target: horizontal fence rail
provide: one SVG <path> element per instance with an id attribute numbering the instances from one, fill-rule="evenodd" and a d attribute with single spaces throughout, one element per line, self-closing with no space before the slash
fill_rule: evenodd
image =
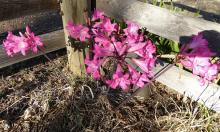
<path id="1" fill-rule="evenodd" d="M 212 49 L 217 51 L 219 56 L 220 52 L 220 24 L 215 23 L 200 19 L 184 16 L 159 7 L 138 1 L 134 0 L 128 0 L 124 1 L 120 0 L 97 0 L 97 8 L 105 12 L 109 16 L 117 19 L 130 20 L 136 22 L 142 26 L 147 28 L 151 32 L 160 36 L 182 43 L 188 42 L 191 35 L 196 34 L 199 32 L 203 32 L 206 38 L 209 42 Z M 175 66 L 174 66 L 167 71 L 156 80 L 180 93 L 192 98 L 194 100 L 204 103 L 207 107 L 212 109 L 220 113 L 220 86 L 213 84 L 208 85 L 208 87 L 202 87 L 199 85 L 198 78 L 189 72 L 183 70 L 181 78 L 178 78 L 179 74 L 179 69 Z M 157 65 L 155 72 L 159 70 L 165 66 Z"/>
<path id="2" fill-rule="evenodd" d="M 0 0 L 0 21 L 3 20 L 9 19 L 17 17 L 20 17 L 22 15 L 27 15 L 47 10 L 54 10 L 58 8 L 57 0 Z"/>
<path id="3" fill-rule="evenodd" d="M 156 0 L 137 0 L 143 2 L 147 3 L 146 2 L 157 5 L 158 6 L 162 6 L 163 8 L 167 8 L 171 10 L 171 11 L 175 11 L 182 14 L 189 16 L 201 18 L 205 20 L 211 21 L 215 22 L 220 23 L 220 1 L 218 0 L 196 0 L 198 1 L 190 0 L 172 0 L 172 3 L 171 0 L 163 0 L 162 4 L 160 1 L 162 0 L 154 1 Z"/>
<path id="4" fill-rule="evenodd" d="M 191 35 L 196 34 L 199 32 L 204 32 L 204 34 L 206 38 L 209 42 L 212 48 L 216 50 L 219 54 L 220 55 L 220 25 L 216 23 L 207 21 L 202 19 L 189 17 L 179 14 L 171 12 L 169 10 L 162 8 L 149 4 L 134 0 L 128 0 L 124 1 L 120 0 L 97 0 L 97 8 L 103 11 L 108 15 L 117 19 L 129 20 L 134 21 L 141 25 L 141 26 L 145 27 L 151 32 L 163 37 L 176 41 L 183 43 L 187 42 L 187 41 Z"/>
<path id="5" fill-rule="evenodd" d="M 0 44 L 2 43 L 3 39 L 5 39 L 7 35 L 7 31 L 11 31 L 16 34 L 17 33 L 18 35 L 18 32 L 22 32 L 24 31 L 27 24 L 36 35 L 43 34 L 58 30 L 63 28 L 61 16 L 57 13 L 53 11 L 49 11 L 47 12 L 41 13 L 37 13 L 34 15 L 29 15 L 8 20 L 0 21 Z"/>
<path id="6" fill-rule="evenodd" d="M 45 45 L 44 48 L 43 47 L 45 53 L 47 53 L 58 50 L 64 48 L 65 48 L 65 43 L 64 34 L 63 30 L 59 30 L 47 34 L 41 35 L 39 36 L 41 37 L 44 44 Z M 38 54 L 29 53 L 25 56 L 18 54 L 20 55 L 16 55 L 13 57 L 9 57 L 4 50 L 2 45 L 0 45 L 0 68 L 2 68 L 19 62 L 32 58 L 42 55 L 43 54 L 41 52 L 36 53 Z"/>

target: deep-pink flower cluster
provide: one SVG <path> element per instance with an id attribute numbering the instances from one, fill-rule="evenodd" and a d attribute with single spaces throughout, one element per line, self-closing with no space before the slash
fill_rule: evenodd
<path id="1" fill-rule="evenodd" d="M 191 42 L 182 46 L 181 49 L 181 50 L 178 56 L 180 60 L 180 63 L 185 67 L 192 70 L 193 74 L 200 76 L 200 81 L 201 85 L 203 85 L 208 82 L 212 81 L 217 78 L 220 66 L 219 68 L 219 66 L 218 62 L 216 62 L 212 63 L 210 58 L 216 54 L 214 53 L 209 49 L 207 40 L 203 38 L 202 32 L 197 35 L 194 35 L 192 38 Z"/>
<path id="2" fill-rule="evenodd" d="M 79 40 L 83 42 L 87 39 L 91 38 L 90 37 L 89 32 L 88 34 L 89 28 L 86 27 L 82 25 L 76 25 L 72 22 L 70 22 L 72 21 L 68 22 L 66 28 L 68 31 L 71 37 L 77 40 Z"/>
<path id="3" fill-rule="evenodd" d="M 35 54 L 38 50 L 38 46 L 42 47 L 43 46 L 43 42 L 42 44 L 40 37 L 36 36 L 35 35 L 33 32 L 32 33 L 30 29 L 27 25 L 26 30 L 26 31 L 23 35 L 20 31 L 20 36 L 17 36 L 12 33 L 13 32 L 8 32 L 8 36 L 7 36 L 6 40 L 3 41 L 3 45 L 6 52 L 9 56 L 14 56 L 12 55 L 16 54 L 20 52 L 22 55 L 26 55 L 26 53 L 30 48 Z"/>
<path id="4" fill-rule="evenodd" d="M 106 17 L 103 12 L 96 10 L 92 16 L 91 23 L 88 27 L 80 25 L 76 25 L 71 22 L 68 23 L 67 28 L 71 37 L 78 40 L 83 41 L 90 38 L 90 42 L 94 42 L 92 47 L 92 54 L 93 52 L 92 60 L 88 55 L 85 60 L 87 67 L 87 73 L 91 74 L 93 78 L 98 80 L 102 78 L 101 67 L 104 67 L 107 62 L 113 60 L 116 65 L 116 69 L 113 74 L 111 78 L 103 79 L 110 87 L 114 89 L 119 87 L 126 91 L 130 86 L 143 87 L 152 78 L 153 74 L 152 69 L 154 65 L 156 59 L 155 55 L 156 51 L 156 48 L 152 41 L 146 38 L 140 28 L 136 23 L 128 21 L 126 29 L 120 29 L 120 26 L 116 23 L 112 22 L 110 18 Z"/>

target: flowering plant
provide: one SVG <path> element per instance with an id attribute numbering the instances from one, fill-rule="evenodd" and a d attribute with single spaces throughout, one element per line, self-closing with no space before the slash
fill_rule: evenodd
<path id="1" fill-rule="evenodd" d="M 14 56 L 12 55 L 19 53 L 20 51 L 22 55 L 26 55 L 26 52 L 30 49 L 35 53 L 39 52 L 38 51 L 38 46 L 42 47 L 43 46 L 43 42 L 42 44 L 40 37 L 36 36 L 35 36 L 33 32 L 32 33 L 30 29 L 27 25 L 26 30 L 27 31 L 23 34 L 20 32 L 19 31 L 20 36 L 17 36 L 12 33 L 13 32 L 8 32 L 8 36 L 7 36 L 6 40 L 3 41 L 3 45 L 6 52 L 9 56 Z"/>
<path id="2" fill-rule="evenodd" d="M 117 23 L 113 23 L 110 18 L 106 17 L 103 12 L 100 12 L 96 10 L 93 15 L 90 23 L 87 27 L 80 25 L 76 25 L 71 22 L 68 23 L 66 27 L 71 37 L 84 42 L 86 38 L 93 42 L 92 51 L 93 55 L 91 59 L 88 53 L 84 63 L 87 65 L 87 73 L 91 74 L 97 80 L 101 79 L 105 81 L 110 87 L 114 89 L 118 87 L 118 86 L 124 90 L 126 90 L 132 85 L 139 87 L 143 87 L 150 79 L 153 75 L 153 68 L 155 63 L 156 57 L 156 48 L 152 41 L 148 39 L 140 29 L 140 28 L 137 24 L 129 21 L 125 23 L 128 25 L 125 29 L 121 29 L 121 28 Z M 115 64 L 116 68 L 111 78 L 102 78 L 101 68 L 107 66 L 105 65 L 110 61 Z M 138 68 L 142 71 L 136 69 Z M 136 64 L 132 65 L 131 63 Z"/>
<path id="3" fill-rule="evenodd" d="M 136 23 L 129 21 L 126 22 L 126 27 L 123 27 L 119 24 L 113 21 L 102 12 L 95 10 L 91 19 L 87 19 L 87 26 L 81 25 L 77 25 L 72 22 L 68 22 L 66 28 L 73 39 L 83 42 L 89 41 L 92 55 L 88 53 L 85 60 L 87 73 L 92 75 L 93 78 L 97 80 L 102 80 L 112 88 L 115 89 L 119 87 L 123 90 L 127 90 L 133 86 L 141 88 L 151 81 L 154 76 L 153 71 L 157 57 L 161 56 L 156 51 L 156 46 L 145 34 L 145 30 L 142 30 Z M 203 37 L 202 32 L 197 35 L 194 35 L 190 43 L 182 45 L 179 53 L 175 57 L 174 63 L 182 64 L 186 68 L 191 69 L 193 74 L 200 76 L 201 85 L 203 85 L 207 82 L 211 82 L 217 78 L 220 67 L 219 61 L 212 61 L 211 57 L 217 55 L 208 49 L 208 42 Z M 28 50 L 32 50 L 35 54 L 38 50 L 38 48 L 44 46 L 40 38 L 36 36 L 30 31 L 29 27 L 26 27 L 26 32 L 23 34 L 19 32 L 20 36 L 13 35 L 12 32 L 8 32 L 8 35 L 6 39 L 3 43 L 6 52 L 10 57 L 19 52 L 25 56 Z M 108 71 L 108 76 L 103 72 L 107 67 L 113 67 L 109 73 Z"/>
<path id="4" fill-rule="evenodd" d="M 220 68 L 219 61 L 214 61 L 213 63 L 210 58 L 216 55 L 216 53 L 210 51 L 210 50 L 208 47 L 208 42 L 205 38 L 204 40 L 202 33 L 197 34 L 199 35 L 194 35 L 192 38 L 191 42 L 182 46 L 180 50 L 180 52 L 177 57 L 179 62 L 185 67 L 192 70 L 192 73 L 196 75 L 200 76 L 200 81 L 201 85 L 203 85 L 207 82 L 209 82 L 217 78 L 218 74 Z"/>
<path id="5" fill-rule="evenodd" d="M 92 53 L 93 52 L 92 60 L 88 55 L 84 63 L 87 65 L 87 73 L 91 74 L 95 79 L 100 79 L 102 75 L 100 71 L 102 66 L 103 66 L 109 61 L 113 59 L 117 66 L 115 71 L 110 80 L 104 80 L 111 88 L 121 87 L 124 91 L 132 85 L 139 87 L 144 87 L 145 84 L 148 83 L 153 76 L 153 67 L 155 66 L 156 54 L 156 45 L 149 39 L 144 35 L 144 33 L 136 23 L 128 21 L 126 23 L 127 27 L 123 29 L 116 23 L 111 22 L 111 19 L 105 16 L 103 12 L 96 10 L 93 15 L 91 20 L 88 26 L 76 25 L 70 22 L 68 24 L 66 28 L 69 32 L 72 38 L 77 39 L 81 41 L 88 39 L 93 43 Z M 194 35 L 191 42 L 187 44 L 182 45 L 180 51 L 175 58 L 175 62 L 182 64 L 186 68 L 191 69 L 193 74 L 200 76 L 200 82 L 202 86 L 207 82 L 212 81 L 217 78 L 218 72 L 220 68 L 218 61 L 212 63 L 210 58 L 215 55 L 208 47 L 208 42 L 203 37 L 202 33 L 197 34 L 199 35 Z"/>

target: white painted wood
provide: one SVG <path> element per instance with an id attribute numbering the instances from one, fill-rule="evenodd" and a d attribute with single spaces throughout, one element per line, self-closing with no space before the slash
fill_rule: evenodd
<path id="1" fill-rule="evenodd" d="M 39 36 L 41 37 L 44 44 L 45 44 L 44 48 L 43 48 L 46 53 L 48 53 L 56 50 L 61 49 L 65 47 L 65 42 L 63 30 L 59 30 L 59 31 L 52 32 L 47 34 L 41 35 Z M 13 57 L 9 57 L 4 50 L 2 45 L 0 45 L 0 68 L 2 68 L 19 62 L 32 58 L 42 55 L 42 53 L 40 52 L 36 53 L 38 54 L 29 53 L 25 56 L 19 54 Z"/>

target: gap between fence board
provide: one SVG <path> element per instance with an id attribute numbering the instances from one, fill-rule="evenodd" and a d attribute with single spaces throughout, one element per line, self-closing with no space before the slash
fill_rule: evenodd
<path id="1" fill-rule="evenodd" d="M 65 47 L 65 43 L 64 34 L 63 30 L 59 30 L 46 34 L 40 35 L 45 46 L 44 49 L 45 52 L 47 53 L 61 49 Z M 3 48 L 3 45 L 0 45 L 0 68 L 2 68 L 19 62 L 36 57 L 42 55 L 42 53 L 40 52 L 36 54 L 30 53 L 30 52 L 25 56 L 20 55 L 16 55 L 13 57 L 11 57 L 7 56 L 7 55 Z"/>
<path id="2" fill-rule="evenodd" d="M 199 32 L 203 32 L 205 37 L 209 42 L 211 46 L 210 48 L 217 50 L 218 54 L 220 54 L 220 24 L 215 23 L 196 18 L 193 18 L 170 12 L 169 10 L 135 0 L 129 0 L 125 1 L 119 0 L 97 0 L 97 5 L 96 7 L 100 10 L 105 12 L 109 16 L 118 19 L 128 20 L 136 22 L 142 26 L 147 28 L 151 32 L 163 37 L 179 42 L 187 42 L 192 35 Z M 205 101 L 205 105 L 210 108 L 220 113 L 220 86 L 212 83 L 206 90 L 199 85 L 198 78 L 192 74 L 186 71 L 183 71 L 182 76 L 179 80 L 178 77 L 179 75 L 177 67 L 173 66 L 173 67 L 162 75 L 156 80 L 165 85 L 179 92 L 180 93 L 192 98 L 194 100 L 201 99 L 197 100 L 202 103 Z M 163 67 L 158 65 L 155 70 L 157 71 Z M 204 90 L 204 92 L 200 97 L 200 95 Z M 216 104 L 213 106 L 211 105 Z"/>

